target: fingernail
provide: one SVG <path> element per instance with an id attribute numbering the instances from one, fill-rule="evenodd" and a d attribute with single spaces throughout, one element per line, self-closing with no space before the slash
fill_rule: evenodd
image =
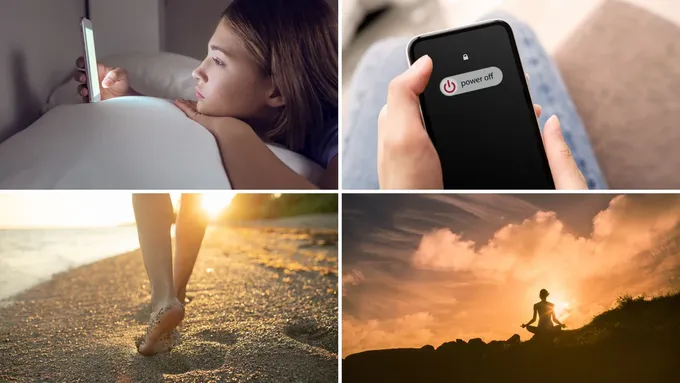
<path id="1" fill-rule="evenodd" d="M 102 83 L 102 85 L 106 86 L 110 86 L 111 84 L 111 80 L 107 79 L 105 79 Z"/>
<path id="2" fill-rule="evenodd" d="M 557 116 L 556 115 L 552 115 L 547 121 L 546 124 L 558 124 L 557 133 L 560 137 L 562 136 L 561 127 L 559 127 L 559 121 Z"/>
<path id="3" fill-rule="evenodd" d="M 430 58 L 429 57 L 428 55 L 423 55 L 425 56 L 421 56 L 418 60 L 417 59 L 411 67 L 412 70 L 416 71 L 420 72 L 419 71 L 423 70 L 424 67 L 426 62 L 426 58 Z"/>

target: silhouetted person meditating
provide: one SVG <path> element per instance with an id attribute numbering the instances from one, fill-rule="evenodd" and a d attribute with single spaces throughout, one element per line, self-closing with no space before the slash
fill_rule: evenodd
<path id="1" fill-rule="evenodd" d="M 541 289 L 539 294 L 541 301 L 533 305 L 533 318 L 527 323 L 520 326 L 526 329 L 537 336 L 553 336 L 558 331 L 567 326 L 563 324 L 556 318 L 554 311 L 554 304 L 546 300 L 549 294 L 549 292 L 545 289 Z M 538 312 L 539 320 L 538 326 L 531 326 L 535 321 Z M 553 320 L 557 325 L 553 325 Z"/>

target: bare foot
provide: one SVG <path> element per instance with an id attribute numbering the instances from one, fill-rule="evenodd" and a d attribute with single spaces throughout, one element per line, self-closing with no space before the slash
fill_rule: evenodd
<path id="1" fill-rule="evenodd" d="M 168 352 L 175 344 L 175 337 L 173 333 L 175 329 L 184 318 L 184 309 L 180 302 L 176 301 L 159 310 L 158 312 L 152 314 L 146 336 L 139 346 L 138 350 L 142 355 L 149 356 L 162 352 Z"/>
<path id="2" fill-rule="evenodd" d="M 170 352 L 173 348 L 178 346 L 181 342 L 180 335 L 176 328 L 170 333 L 166 333 L 162 334 L 160 338 L 154 343 L 153 348 L 149 350 L 144 351 L 148 353 L 144 356 L 149 356 L 167 352 Z M 144 337 L 140 337 L 137 343 L 138 351 L 141 344 L 144 343 Z"/>

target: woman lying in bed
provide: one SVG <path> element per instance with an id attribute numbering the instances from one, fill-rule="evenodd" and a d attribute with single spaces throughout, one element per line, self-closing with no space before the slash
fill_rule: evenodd
<path id="1" fill-rule="evenodd" d="M 175 104 L 190 118 L 199 123 L 212 133 L 216 139 L 229 180 L 235 189 L 309 189 L 314 188 L 337 189 L 338 163 L 337 103 L 338 98 L 337 17 L 325 0 L 309 0 L 293 4 L 284 0 L 234 0 L 224 12 L 208 45 L 208 56 L 192 73 L 197 82 L 196 95 L 198 101 L 176 100 Z M 290 169 L 271 152 L 264 143 L 278 144 L 303 155 L 326 169 L 318 185 L 314 185 Z M 125 68 L 112 68 L 98 63 L 98 70 L 102 100 L 140 94 L 131 88 Z M 77 70 L 74 77 L 79 83 L 78 92 L 87 101 L 88 91 L 83 57 L 77 60 Z"/>

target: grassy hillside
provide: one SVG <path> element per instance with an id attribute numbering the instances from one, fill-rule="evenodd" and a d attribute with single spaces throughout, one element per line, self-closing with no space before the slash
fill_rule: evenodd
<path id="1" fill-rule="evenodd" d="M 579 329 L 564 331 L 554 342 L 520 341 L 517 334 L 506 341 L 493 341 L 487 344 L 479 339 L 444 343 L 436 349 L 431 344 L 419 349 L 399 349 L 368 351 L 351 355 L 343 359 L 343 382 L 393 381 L 428 382 L 521 382 L 531 381 L 556 382 L 680 382 L 680 293 L 652 298 L 634 298 L 627 296 L 620 297 L 617 307 L 597 316 L 587 325 Z"/>
<path id="2" fill-rule="evenodd" d="M 271 194 L 237 194 L 233 200 L 229 208 L 224 211 L 220 218 L 223 221 L 236 220 L 267 219 L 280 218 L 301 215 L 311 214 L 334 213 L 338 212 L 338 198 L 337 194 L 283 194 L 277 197 Z"/>

